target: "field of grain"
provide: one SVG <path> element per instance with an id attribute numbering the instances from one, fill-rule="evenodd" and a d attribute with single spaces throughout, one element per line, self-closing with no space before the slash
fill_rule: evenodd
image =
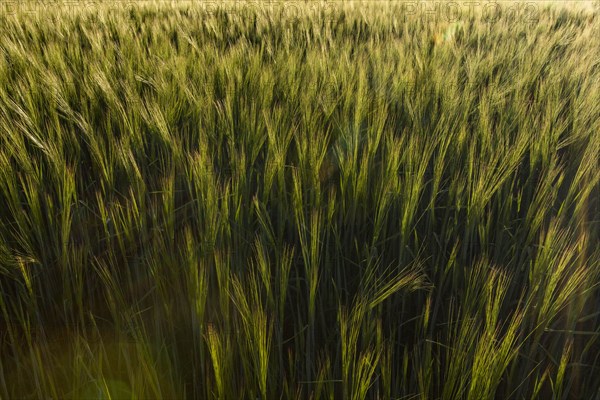
<path id="1" fill-rule="evenodd" d="M 600 8 L 592 4 L 580 8 L 533 2 L 500 2 L 493 8 L 458 2 L 430 4 L 415 2 L 240 2 L 162 1 L 34 2 L 2 2 L 0 21 L 0 398 L 71 399 L 470 399 L 599 399 L 600 391 Z"/>

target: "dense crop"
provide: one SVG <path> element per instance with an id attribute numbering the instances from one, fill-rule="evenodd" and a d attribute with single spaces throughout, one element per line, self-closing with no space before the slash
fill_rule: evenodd
<path id="1" fill-rule="evenodd" d="M 15 9 L 0 11 L 0 392 L 2 398 L 344 398 L 461 399 L 598 398 L 600 387 L 600 287 L 600 165 L 600 20 L 597 11 L 540 7 L 535 22 L 501 12 L 489 19 L 475 12 L 452 23 L 426 14 L 402 12 L 401 4 L 370 2 L 354 7 L 338 4 L 323 11 L 310 2 L 286 8 L 252 6 L 236 8 L 146 2 L 141 4 L 49 7 L 33 12 Z"/>

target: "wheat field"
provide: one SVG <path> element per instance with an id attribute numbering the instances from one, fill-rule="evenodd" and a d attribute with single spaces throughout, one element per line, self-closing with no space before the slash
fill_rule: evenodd
<path id="1" fill-rule="evenodd" d="M 494 9 L 453 2 L 459 7 L 411 2 L 238 2 L 164 1 L 34 2 L 2 2 L 0 25 L 0 397 L 46 399 L 470 399 L 600 399 L 600 9 L 528 2 L 500 2 Z"/>

